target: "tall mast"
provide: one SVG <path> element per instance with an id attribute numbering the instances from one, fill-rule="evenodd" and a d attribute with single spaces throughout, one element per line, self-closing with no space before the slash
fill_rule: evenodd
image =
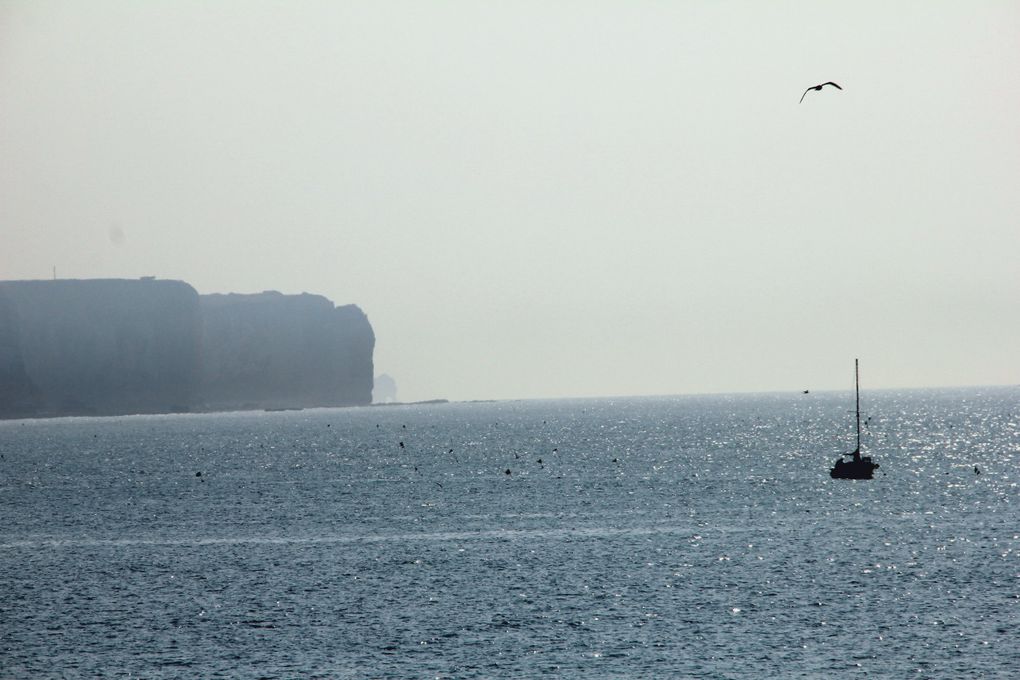
<path id="1" fill-rule="evenodd" d="M 857 451 L 860 451 L 860 419 L 859 396 L 859 372 L 858 359 L 855 358 L 855 378 L 856 412 L 857 447 Z"/>

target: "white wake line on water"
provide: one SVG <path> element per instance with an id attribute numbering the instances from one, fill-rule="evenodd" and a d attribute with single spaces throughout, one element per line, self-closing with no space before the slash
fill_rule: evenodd
<path id="1" fill-rule="evenodd" d="M 67 539 L 52 538 L 19 540 L 0 543 L 0 549 L 76 548 L 153 546 L 176 547 L 230 546 L 235 545 L 317 545 L 394 542 L 409 541 L 440 541 L 510 540 L 534 538 L 544 539 L 605 538 L 620 536 L 641 536 L 665 534 L 685 534 L 692 535 L 697 532 L 695 526 L 671 526 L 618 528 L 614 527 L 596 527 L 541 529 L 508 529 L 444 532 L 316 536 L 240 537 L 153 538 L 147 537 L 112 539 L 71 538 Z"/>

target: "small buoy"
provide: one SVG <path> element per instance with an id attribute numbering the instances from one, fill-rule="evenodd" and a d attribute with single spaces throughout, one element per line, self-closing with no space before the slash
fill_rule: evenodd
<path id="1" fill-rule="evenodd" d="M 202 473 L 203 472 L 199 471 L 195 473 L 196 478 L 197 477 L 202 477 Z"/>
<path id="2" fill-rule="evenodd" d="M 511 475 L 511 471 L 508 467 L 505 471 L 505 475 Z"/>
<path id="3" fill-rule="evenodd" d="M 403 442 L 401 442 L 403 441 L 399 442 L 399 447 L 401 448 L 405 448 L 405 446 Z"/>

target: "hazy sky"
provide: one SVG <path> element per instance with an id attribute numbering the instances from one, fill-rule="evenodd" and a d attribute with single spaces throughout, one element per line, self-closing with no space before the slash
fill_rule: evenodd
<path id="1" fill-rule="evenodd" d="M 1020 2 L 642 2 L 638 1 L 396 2 L 0 2 L 0 279 L 67 277 L 161 277 L 187 280 L 200 292 L 308 291 L 364 308 L 377 334 L 376 370 L 396 377 L 400 399 L 541 397 L 851 388 L 853 357 L 861 357 L 864 388 L 1019 383 L 1020 366 Z M 833 79 L 845 89 L 812 92 L 798 105 L 803 89 Z"/>

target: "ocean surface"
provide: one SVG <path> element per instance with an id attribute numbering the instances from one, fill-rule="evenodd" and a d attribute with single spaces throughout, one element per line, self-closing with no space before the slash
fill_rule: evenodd
<path id="1" fill-rule="evenodd" d="M 1020 387 L 932 391 L 876 391 L 862 394 L 865 451 L 881 464 L 873 481 L 830 480 L 828 471 L 838 454 L 853 449 L 852 392 L 469 403 L 274 412 L 0 421 L 0 678 L 623 678 L 1020 677 Z"/>

